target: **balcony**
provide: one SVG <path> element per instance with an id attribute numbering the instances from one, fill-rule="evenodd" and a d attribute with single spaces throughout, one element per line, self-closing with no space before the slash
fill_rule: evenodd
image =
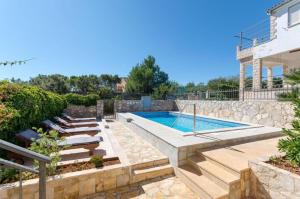
<path id="1" fill-rule="evenodd" d="M 274 38 L 275 36 L 275 19 L 273 19 L 267 18 L 249 27 L 242 31 L 237 35 L 235 37 L 239 38 L 240 42 L 238 46 L 238 51 L 242 52 L 246 49 L 250 49 L 255 46 L 268 42 Z"/>

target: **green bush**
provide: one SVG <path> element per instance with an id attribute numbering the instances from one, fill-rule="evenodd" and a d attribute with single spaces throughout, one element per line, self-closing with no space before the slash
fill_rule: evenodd
<path id="1" fill-rule="evenodd" d="M 54 175 L 57 167 L 58 163 L 61 159 L 60 154 L 59 156 L 59 151 L 64 149 L 66 147 L 62 147 L 58 145 L 57 141 L 64 141 L 59 138 L 58 133 L 58 132 L 52 130 L 48 132 L 43 132 L 43 130 L 38 128 L 37 132 L 39 133 L 40 137 L 39 139 L 33 141 L 30 146 L 29 149 L 33 151 L 46 156 L 51 157 L 51 163 L 46 165 L 47 169 L 47 174 L 50 175 Z M 38 161 L 35 161 L 34 164 L 37 168 L 38 166 Z"/>
<path id="2" fill-rule="evenodd" d="M 95 94 L 84 95 L 74 94 L 66 94 L 65 97 L 66 101 L 70 104 L 77 105 L 92 106 L 97 104 L 97 100 L 99 100 L 99 96 Z"/>
<path id="3" fill-rule="evenodd" d="M 94 164 L 96 168 L 102 167 L 103 165 L 103 161 L 104 163 L 103 158 L 103 156 L 99 155 L 94 155 L 90 160 L 90 162 Z"/>
<path id="4" fill-rule="evenodd" d="M 40 122 L 48 118 L 51 118 L 56 115 L 59 115 L 67 105 L 65 99 L 61 96 L 57 94 L 52 93 L 33 86 L 28 86 L 5 82 L 0 82 L 0 138 L 14 143 L 15 133 L 30 127 L 35 126 Z"/>

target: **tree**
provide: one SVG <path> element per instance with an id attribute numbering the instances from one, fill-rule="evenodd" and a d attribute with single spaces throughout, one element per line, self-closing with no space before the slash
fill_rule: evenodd
<path id="1" fill-rule="evenodd" d="M 102 84 L 103 85 L 107 87 L 111 88 L 111 90 L 114 90 L 116 86 L 116 84 L 121 82 L 121 78 L 117 75 L 103 74 L 101 75 L 100 76 L 100 80 Z"/>
<path id="2" fill-rule="evenodd" d="M 126 86 L 126 91 L 132 93 L 150 94 L 153 93 L 154 89 L 160 86 L 160 85 L 168 82 L 168 74 L 160 70 L 160 68 L 155 62 L 155 58 L 152 56 L 148 56 L 148 57 L 144 59 L 143 63 L 139 64 L 138 64 L 134 67 L 132 69 L 128 77 L 128 80 Z"/>
<path id="3" fill-rule="evenodd" d="M 154 88 L 154 91 L 152 97 L 155 99 L 161 99 L 166 100 L 168 95 L 175 94 L 178 87 L 178 84 L 175 82 L 167 82 L 169 83 L 164 83 L 159 85 L 158 87 Z"/>
<path id="4" fill-rule="evenodd" d="M 70 92 L 70 87 L 68 83 L 68 77 L 59 74 L 56 74 L 52 75 L 39 75 L 36 77 L 32 78 L 29 80 L 29 84 L 42 88 L 42 89 L 54 92 L 61 94 L 64 94 Z"/>
<path id="5" fill-rule="evenodd" d="M 221 90 L 238 89 L 239 87 L 239 78 L 237 77 L 228 77 L 230 78 L 218 77 L 220 78 L 213 79 L 208 82 L 207 86 L 209 90 Z"/>

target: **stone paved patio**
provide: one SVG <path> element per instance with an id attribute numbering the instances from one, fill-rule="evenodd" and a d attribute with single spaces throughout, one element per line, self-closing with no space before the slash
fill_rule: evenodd
<path id="1" fill-rule="evenodd" d="M 119 188 L 114 190 L 107 191 L 90 196 L 82 198 L 83 199 L 130 199 L 128 198 L 135 199 L 160 199 L 164 198 L 173 199 L 182 199 L 180 198 L 189 199 L 200 199 L 176 177 L 172 176 L 167 176 L 169 177 L 158 178 L 148 181 L 141 183 Z"/>
<path id="2" fill-rule="evenodd" d="M 160 151 L 144 140 L 131 130 L 125 126 L 120 122 L 116 121 L 109 123 L 109 125 L 112 132 L 112 133 L 119 143 L 124 153 L 125 153 L 130 164 L 134 164 L 151 161 L 165 158 L 167 157 L 160 152 Z"/>

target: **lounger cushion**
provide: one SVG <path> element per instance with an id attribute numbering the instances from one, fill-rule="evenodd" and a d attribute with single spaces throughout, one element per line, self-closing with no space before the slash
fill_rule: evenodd
<path id="1" fill-rule="evenodd" d="M 80 127 L 76 128 L 66 129 L 64 130 L 66 133 L 79 132 L 99 132 L 102 130 L 98 127 Z"/>
<path id="2" fill-rule="evenodd" d="M 66 140 L 59 141 L 57 142 L 59 146 L 71 145 L 72 146 L 80 145 L 85 144 L 92 144 L 96 143 L 96 144 L 104 140 L 103 139 L 101 136 L 94 136 L 92 137 L 73 137 L 75 138 L 70 137 L 65 139 Z M 36 132 L 30 129 L 28 129 L 26 130 L 21 132 L 16 135 L 17 137 L 17 138 L 28 141 L 32 141 L 34 139 L 39 139 L 40 137 L 40 135 Z"/>
<path id="3" fill-rule="evenodd" d="M 30 129 L 28 129 L 26 130 L 21 132 L 17 134 L 16 135 L 17 138 L 22 139 L 28 141 L 32 141 L 33 139 L 35 140 L 40 138 L 40 135 L 36 132 Z"/>
<path id="4" fill-rule="evenodd" d="M 99 136 L 94 136 L 92 137 L 82 137 L 70 138 L 66 138 L 65 140 L 58 142 L 58 145 L 61 146 L 69 145 L 73 146 L 85 144 L 91 144 L 98 143 L 104 140 L 103 139 L 103 138 Z"/>
<path id="5" fill-rule="evenodd" d="M 98 125 L 98 123 L 96 122 L 84 122 L 72 123 L 68 122 L 65 120 L 59 117 L 55 117 L 54 119 L 60 123 L 65 125 L 68 126 L 72 126 L 87 125 Z"/>
<path id="6" fill-rule="evenodd" d="M 96 120 L 96 118 L 91 117 L 93 118 L 75 118 L 68 115 L 64 113 L 61 115 L 70 120 L 78 121 L 91 120 Z"/>
<path id="7" fill-rule="evenodd" d="M 44 120 L 42 123 L 51 128 L 54 130 L 59 131 L 57 132 L 64 133 L 65 131 L 66 130 L 62 128 L 58 125 L 49 120 Z"/>

